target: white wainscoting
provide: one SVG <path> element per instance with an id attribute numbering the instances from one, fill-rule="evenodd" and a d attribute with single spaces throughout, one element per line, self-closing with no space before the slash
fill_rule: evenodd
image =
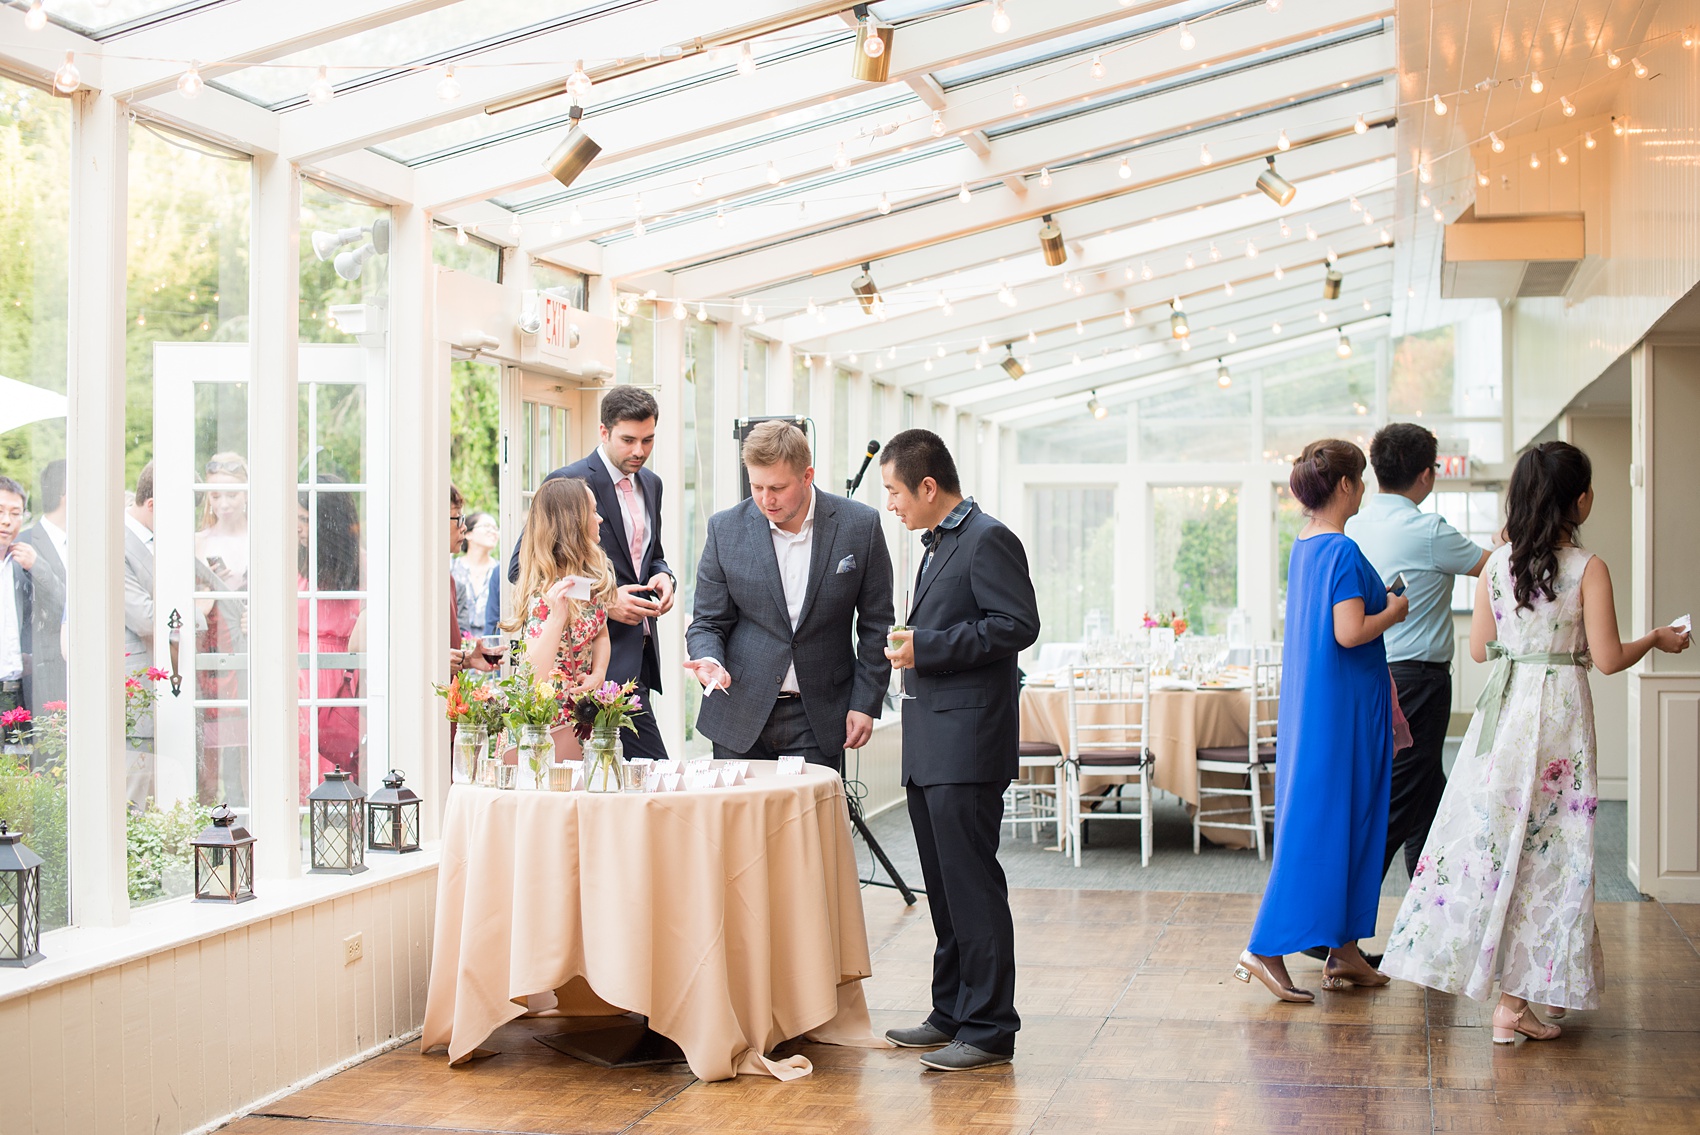
<path id="1" fill-rule="evenodd" d="M 229 916 L 233 927 L 138 956 L 116 952 L 111 966 L 53 957 L 60 934 L 43 943 L 50 960 L 28 970 L 0 972 L 0 1034 L 7 1054 L 0 1058 L 0 1130 L 7 1135 L 175 1135 L 204 1129 L 408 1036 L 423 1022 L 438 870 L 434 867 L 379 878 L 336 879 L 340 894 L 257 919 L 244 917 L 258 903 L 231 908 L 193 907 L 194 922 L 208 909 Z M 344 939 L 358 932 L 363 936 L 361 960 L 345 964 Z M 290 888 L 333 881 L 316 877 L 280 885 Z"/>
<path id="2" fill-rule="evenodd" d="M 1640 726 L 1639 757 L 1630 762 L 1631 834 L 1629 876 L 1642 892 L 1666 902 L 1700 902 L 1700 768 L 1700 676 L 1632 674 L 1629 715 Z"/>
<path id="3" fill-rule="evenodd" d="M 846 781 L 859 780 L 866 788 L 863 805 L 865 815 L 873 815 L 904 802 L 905 793 L 901 783 L 902 734 L 900 718 L 896 712 L 888 710 L 886 716 L 877 722 L 869 744 L 859 751 L 849 751 L 846 755 Z"/>

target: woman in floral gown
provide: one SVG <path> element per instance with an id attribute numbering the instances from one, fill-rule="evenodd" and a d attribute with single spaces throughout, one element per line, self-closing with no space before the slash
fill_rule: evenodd
<path id="1" fill-rule="evenodd" d="M 618 596 L 612 569 L 597 539 L 601 520 L 588 485 L 580 479 L 563 477 L 546 480 L 534 496 L 522 540 L 514 620 L 504 625 L 507 630 L 522 630 L 526 661 L 538 678 L 555 677 L 564 708 L 568 701 L 604 682 L 610 651 L 606 609 Z M 561 759 L 576 759 L 578 744 L 569 725 L 555 729 L 556 752 Z M 588 583 L 589 600 L 570 597 L 569 591 L 583 592 Z"/>
<path id="2" fill-rule="evenodd" d="M 1540 1019 L 1529 1004 L 1549 1006 L 1548 1015 L 1598 1007 L 1603 973 L 1593 909 L 1596 743 L 1587 670 L 1590 664 L 1610 675 L 1631 666 L 1653 648 L 1676 653 L 1689 645 L 1687 633 L 1665 626 L 1627 644 L 1619 639 L 1609 574 L 1603 561 L 1577 546 L 1576 533 L 1592 507 L 1591 465 L 1582 451 L 1561 441 L 1535 446 L 1516 462 L 1508 496 L 1507 544 L 1493 553 L 1479 581 L 1471 635 L 1472 658 L 1494 664 L 1388 944 L 1383 972 L 1439 990 L 1485 1001 L 1497 980 L 1502 994 L 1493 1014 L 1493 1041 L 1509 1044 L 1520 1034 L 1540 1041 L 1558 1036 L 1561 1029 Z"/>

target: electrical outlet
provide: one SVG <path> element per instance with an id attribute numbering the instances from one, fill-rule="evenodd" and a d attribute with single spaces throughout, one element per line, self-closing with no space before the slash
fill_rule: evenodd
<path id="1" fill-rule="evenodd" d="M 351 964 L 363 958 L 363 936 L 362 932 L 357 932 L 343 939 L 345 965 Z"/>

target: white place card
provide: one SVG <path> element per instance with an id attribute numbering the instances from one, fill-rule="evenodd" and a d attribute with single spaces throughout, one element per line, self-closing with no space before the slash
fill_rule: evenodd
<path id="1" fill-rule="evenodd" d="M 801 755 L 781 756 L 777 760 L 777 775 L 801 775 L 804 770 L 805 760 Z"/>
<path id="2" fill-rule="evenodd" d="M 683 774 L 675 772 L 661 775 L 662 784 L 661 791 L 670 792 L 677 792 L 681 790 Z"/>
<path id="3" fill-rule="evenodd" d="M 1690 614 L 1685 614 L 1674 620 L 1671 626 L 1687 634 L 1692 634 L 1692 620 Z"/>
<path id="4" fill-rule="evenodd" d="M 750 762 L 746 760 L 735 762 L 737 769 L 737 783 L 741 785 L 748 782 L 750 766 Z"/>
<path id="5" fill-rule="evenodd" d="M 711 769 L 706 769 L 689 774 L 689 787 L 692 791 L 712 789 L 719 786 L 720 778 L 719 773 Z"/>
<path id="6" fill-rule="evenodd" d="M 729 762 L 721 767 L 717 773 L 719 787 L 735 787 L 740 781 L 738 770 L 735 763 Z"/>
<path id="7" fill-rule="evenodd" d="M 679 772 L 679 761 L 671 758 L 653 762 L 654 767 L 653 771 L 664 775 Z"/>
<path id="8" fill-rule="evenodd" d="M 689 760 L 685 770 L 688 774 L 693 775 L 707 771 L 712 767 L 712 757 L 702 757 Z"/>

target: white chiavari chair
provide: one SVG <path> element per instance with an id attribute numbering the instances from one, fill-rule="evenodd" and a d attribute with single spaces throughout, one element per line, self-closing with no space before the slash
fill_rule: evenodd
<path id="1" fill-rule="evenodd" d="M 1080 866 L 1084 812 L 1091 807 L 1090 820 L 1131 820 L 1140 824 L 1142 865 L 1149 864 L 1152 848 L 1150 773 L 1155 762 L 1146 743 L 1149 714 L 1148 669 L 1145 665 L 1087 666 L 1073 672 L 1068 683 L 1068 751 L 1065 765 L 1064 812 L 1075 865 Z M 1084 775 L 1127 778 L 1090 794 L 1081 790 Z M 1139 807 L 1137 812 L 1123 811 L 1127 791 L 1137 783 Z"/>
<path id="2" fill-rule="evenodd" d="M 1252 832 L 1260 861 L 1266 858 L 1266 824 L 1273 824 L 1274 800 L 1264 801 L 1263 776 L 1276 768 L 1276 738 L 1281 672 L 1278 653 L 1273 660 L 1253 662 L 1248 715 L 1248 740 L 1244 745 L 1199 748 L 1197 752 L 1198 804 L 1193 817 L 1193 839 L 1195 855 L 1200 851 L 1201 831 L 1203 826 Z M 1244 786 L 1230 785 L 1206 786 L 1204 773 L 1221 773 L 1244 778 Z M 1206 808 L 1206 801 L 1226 801 L 1222 805 Z"/>

